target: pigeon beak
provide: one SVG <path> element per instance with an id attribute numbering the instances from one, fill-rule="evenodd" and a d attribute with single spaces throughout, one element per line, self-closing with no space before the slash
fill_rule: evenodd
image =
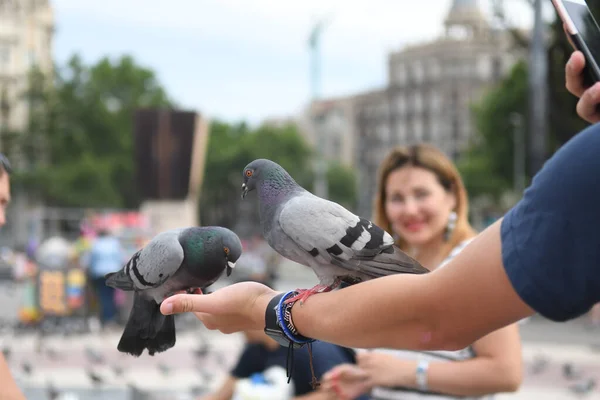
<path id="1" fill-rule="evenodd" d="M 228 278 L 231 274 L 234 267 L 235 269 L 235 263 L 228 261 L 227 264 L 227 276 Z"/>
<path id="2" fill-rule="evenodd" d="M 248 192 L 248 188 L 246 184 L 247 183 L 242 183 L 242 193 L 241 198 L 244 199 L 245 199 L 246 196 Z"/>

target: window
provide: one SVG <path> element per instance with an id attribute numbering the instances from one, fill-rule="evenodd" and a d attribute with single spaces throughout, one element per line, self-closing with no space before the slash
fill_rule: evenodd
<path id="1" fill-rule="evenodd" d="M 406 110 L 406 101 L 404 96 L 400 95 L 396 97 L 395 102 L 396 113 L 399 115 L 404 115 L 404 114 Z"/>
<path id="2" fill-rule="evenodd" d="M 493 81 L 497 81 L 501 78 L 502 74 L 502 63 L 501 58 L 497 56 L 492 59 L 492 72 L 491 70 L 492 75 L 491 77 Z"/>
<path id="3" fill-rule="evenodd" d="M 6 68 L 9 66 L 10 62 L 10 47 L 7 45 L 0 44 L 0 68 Z"/>
<path id="4" fill-rule="evenodd" d="M 439 79 L 441 75 L 441 70 L 440 65 L 438 61 L 432 58 L 429 62 L 430 78 L 435 81 Z"/>
<path id="5" fill-rule="evenodd" d="M 396 64 L 394 68 L 394 79 L 393 77 L 394 82 L 398 85 L 403 85 L 406 83 L 406 79 L 407 75 L 405 66 L 402 64 Z"/>
<path id="6" fill-rule="evenodd" d="M 413 96 L 414 104 L 413 111 L 416 113 L 420 113 L 423 109 L 423 97 L 421 93 L 419 92 L 415 92 Z"/>
<path id="7" fill-rule="evenodd" d="M 486 55 L 484 55 L 479 58 L 477 62 L 477 68 L 479 77 L 483 80 L 487 80 L 491 78 L 492 72 L 492 61 L 490 57 Z"/>
<path id="8" fill-rule="evenodd" d="M 420 83 L 424 80 L 424 73 L 422 64 L 420 62 L 416 61 L 413 65 L 412 70 L 414 78 L 415 83 L 419 84 Z"/>

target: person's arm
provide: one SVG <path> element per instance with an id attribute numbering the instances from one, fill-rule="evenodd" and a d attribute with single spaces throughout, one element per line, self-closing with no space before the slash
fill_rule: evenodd
<path id="1" fill-rule="evenodd" d="M 517 325 L 513 324 L 492 333 L 474 343 L 473 348 L 477 356 L 463 361 L 443 362 L 430 362 L 427 373 L 428 387 L 430 391 L 448 395 L 473 397 L 505 392 L 514 392 L 518 389 L 522 381 L 522 360 L 518 329 Z M 371 386 L 418 388 L 416 375 L 417 361 L 401 359 L 389 354 L 373 352 L 366 352 L 359 356 L 359 367 L 369 374 Z"/>
<path id="2" fill-rule="evenodd" d="M 2 396 L 0 396 L 1 400 L 25 400 L 24 394 L 21 391 L 14 380 L 9 367 L 3 355 L 0 353 L 0 388 L 2 388 Z"/>
<path id="3" fill-rule="evenodd" d="M 213 393 L 199 397 L 197 400 L 230 400 L 233 396 L 237 379 L 233 376 L 229 375 L 223 383 L 218 390 Z"/>
<path id="4" fill-rule="evenodd" d="M 296 303 L 292 309 L 292 318 L 299 333 L 304 336 L 348 347 L 367 348 L 383 347 L 409 349 L 441 349 L 456 350 L 464 348 L 485 335 L 535 313 L 521 299 L 514 290 L 503 267 L 501 253 L 500 220 L 481 233 L 458 255 L 444 267 L 428 274 L 416 275 L 399 274 L 375 279 L 332 292 L 312 295 L 303 305 Z M 195 312 L 208 329 L 218 329 L 227 334 L 246 329 L 265 329 L 265 312 L 269 301 L 278 293 L 263 285 L 251 281 L 225 287 L 205 296 L 178 294 L 161 303 L 161 313 Z"/>
<path id="5" fill-rule="evenodd" d="M 521 299 L 514 290 L 503 268 L 501 252 L 500 220 L 484 231 L 445 267 L 425 275 L 396 275 L 375 279 L 334 292 L 314 295 L 302 305 L 296 304 L 292 309 L 292 316 L 295 326 L 302 335 L 350 347 L 384 347 L 410 349 L 444 349 L 455 350 L 463 348 L 485 335 L 534 313 Z M 258 308 L 264 310 L 269 299 L 260 299 L 263 303 Z"/>
<path id="6" fill-rule="evenodd" d="M 521 384 L 523 376 L 521 347 L 518 327 L 515 323 L 487 335 L 474 343 L 473 347 L 477 356 L 474 358 L 459 362 L 439 363 L 431 363 L 428 370 L 428 387 L 433 391 L 459 396 L 482 396 L 488 394 L 517 391 Z M 416 374 L 411 374 L 410 386 L 416 387 Z"/>

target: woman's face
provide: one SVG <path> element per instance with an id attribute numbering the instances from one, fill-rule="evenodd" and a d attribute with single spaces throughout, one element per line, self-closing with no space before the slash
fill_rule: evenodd
<path id="1" fill-rule="evenodd" d="M 393 171 L 389 174 L 386 183 L 385 211 L 395 233 L 400 235 L 409 245 L 415 246 L 422 245 L 431 241 L 444 234 L 450 214 L 456 205 L 456 199 L 453 193 L 447 191 L 440 183 L 434 173 L 424 168 L 412 166 L 404 166 Z"/>

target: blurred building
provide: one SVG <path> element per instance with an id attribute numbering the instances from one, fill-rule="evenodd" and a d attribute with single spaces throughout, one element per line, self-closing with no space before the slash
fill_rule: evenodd
<path id="1" fill-rule="evenodd" d="M 366 93 L 342 98 L 321 100 L 310 105 L 304 118 L 307 126 L 305 133 L 308 140 L 315 144 L 315 134 L 326 134 L 328 146 L 326 154 L 332 159 L 343 159 L 347 165 L 357 166 L 358 178 L 361 187 L 358 210 L 361 215 L 369 216 L 371 212 L 377 167 L 390 148 L 396 145 L 408 145 L 419 142 L 430 142 L 441 148 L 453 159 L 457 159 L 466 148 L 474 132 L 471 110 L 472 105 L 478 102 L 487 89 L 507 74 L 518 59 L 526 55 L 513 44 L 511 33 L 494 27 L 480 8 L 477 0 L 453 0 L 444 23 L 444 33 L 433 41 L 407 46 L 390 54 L 388 58 L 388 80 L 385 87 Z"/>
<path id="2" fill-rule="evenodd" d="M 13 131 L 23 131 L 27 128 L 28 114 L 28 104 L 24 94 L 28 87 L 28 75 L 33 67 L 37 67 L 40 71 L 47 73 L 51 72 L 53 67 L 52 47 L 54 28 L 54 15 L 48 0 L 0 0 L 0 132 Z"/>
<path id="3" fill-rule="evenodd" d="M 318 140 L 319 135 L 325 135 L 324 148 L 324 152 L 330 161 L 335 161 L 347 166 L 352 166 L 356 163 L 355 156 L 355 140 L 356 132 L 354 100 L 354 96 L 326 99 L 312 102 L 308 109 L 299 121 L 301 131 L 304 135 L 306 140 L 315 148 L 318 144 Z"/>
<path id="4" fill-rule="evenodd" d="M 27 133 L 29 117 L 30 105 L 26 95 L 30 73 L 34 68 L 45 74 L 50 74 L 53 69 L 53 51 L 54 17 L 53 10 L 48 0 L 0 0 L 0 150 L 8 155 L 15 168 L 21 168 L 25 166 L 21 148 L 14 139 L 20 134 Z M 9 245 L 26 242 L 28 236 L 26 216 L 28 209 L 34 205 L 35 201 L 25 194 L 13 187 L 13 201 L 8 213 L 8 222 L 6 228 L 0 231 L 0 240 L 2 244 Z"/>

